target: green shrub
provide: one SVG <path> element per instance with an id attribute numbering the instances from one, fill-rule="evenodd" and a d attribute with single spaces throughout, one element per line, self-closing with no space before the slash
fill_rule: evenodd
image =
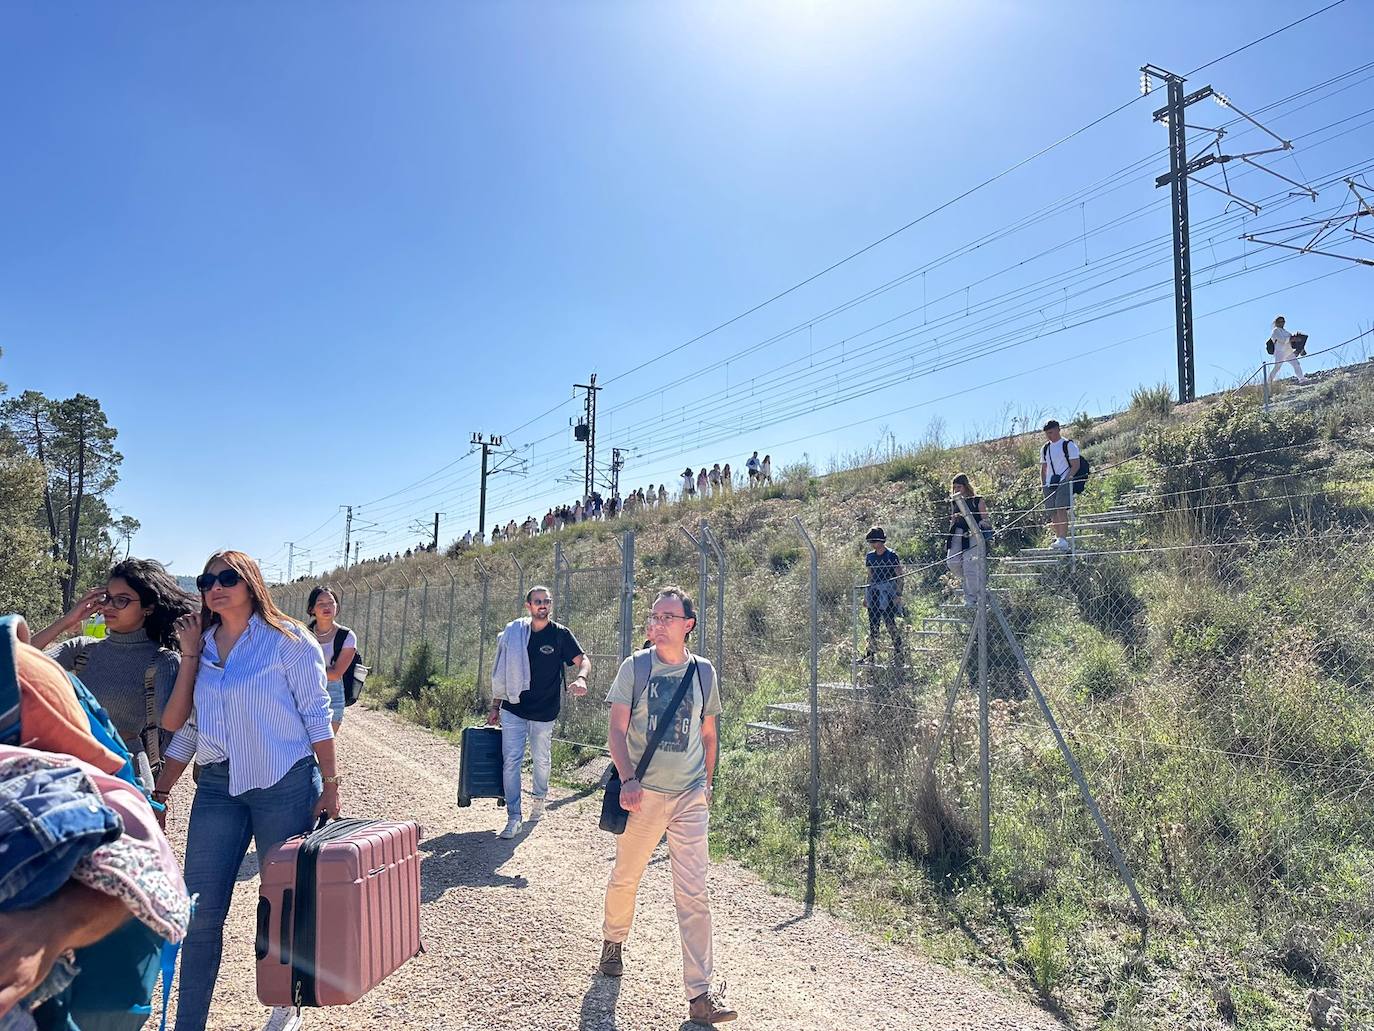
<path id="1" fill-rule="evenodd" d="M 1060 906 L 1045 900 L 1034 907 L 1029 928 L 1019 955 L 1019 961 L 1043 996 L 1050 996 L 1061 983 L 1069 968 L 1068 953 L 1068 940 L 1072 929 Z"/>
<path id="2" fill-rule="evenodd" d="M 769 566 L 772 571 L 779 574 L 785 573 L 802 558 L 802 549 L 799 544 L 785 543 L 780 542 L 774 545 L 769 553 Z"/>
<path id="3" fill-rule="evenodd" d="M 412 702 L 418 702 L 424 689 L 433 682 L 438 675 L 438 667 L 433 648 L 428 640 L 422 640 L 411 652 L 400 674 L 396 692 L 388 704 L 389 708 L 397 709 L 402 699 L 408 699 Z"/>
<path id="4" fill-rule="evenodd" d="M 1119 642 L 1099 637 L 1080 646 L 1078 651 L 1079 661 L 1072 678 L 1073 687 L 1082 697 L 1093 700 L 1101 700 L 1117 696 L 1128 690 L 1135 681 L 1125 649 Z"/>
<path id="5" fill-rule="evenodd" d="M 414 719 L 421 724 L 440 730 L 451 731 L 459 730 L 482 710 L 482 699 L 476 688 L 475 678 L 470 674 L 459 676 L 438 676 L 422 688 L 418 699 L 414 704 Z"/>
<path id="6" fill-rule="evenodd" d="M 1131 396 L 1129 411 L 1141 419 L 1155 420 L 1166 418 L 1172 414 L 1174 403 L 1173 390 L 1167 382 L 1161 382 L 1153 386 L 1141 386 L 1134 389 Z"/>

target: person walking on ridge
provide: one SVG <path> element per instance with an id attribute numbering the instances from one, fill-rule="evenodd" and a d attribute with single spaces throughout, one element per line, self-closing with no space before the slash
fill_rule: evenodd
<path id="1" fill-rule="evenodd" d="M 1274 319 L 1274 326 L 1268 341 L 1272 344 L 1271 352 L 1274 358 L 1273 367 L 1269 375 L 1269 382 L 1273 383 L 1278 377 L 1285 362 L 1290 363 L 1295 374 L 1295 382 L 1301 386 L 1309 382 L 1304 375 L 1298 359 L 1299 349 L 1294 346 L 1293 338 L 1299 335 L 1289 333 L 1286 329 L 1286 319 L 1281 315 Z"/>
<path id="2" fill-rule="evenodd" d="M 680 587 L 666 586 L 659 591 L 648 619 L 649 647 L 623 661 L 607 699 L 611 706 L 608 746 L 622 781 L 620 802 L 629 815 L 625 831 L 616 838 L 616 858 L 606 890 L 600 972 L 608 977 L 621 977 L 624 970 L 623 946 L 631 931 L 640 879 L 654 851 L 666 832 L 682 951 L 684 983 L 691 1023 L 710 1025 L 735 1020 L 738 1014 L 725 1005 L 722 991 L 713 990 L 713 928 L 706 878 L 709 865 L 708 830 L 718 751 L 717 721 L 722 709 L 716 671 L 709 661 L 688 651 L 686 639 L 696 624 L 693 601 Z M 666 726 L 640 782 L 635 774 L 654 728 Z"/>
<path id="3" fill-rule="evenodd" d="M 501 727 L 505 791 L 508 820 L 498 837 L 510 840 L 520 833 L 524 822 L 535 822 L 542 818 L 549 784 L 554 727 L 561 708 L 565 666 L 578 666 L 578 674 L 569 689 L 573 697 L 585 697 L 591 665 L 570 629 L 553 621 L 551 595 L 548 588 L 539 584 L 526 592 L 527 615 L 509 623 L 500 636 L 492 676 L 492 703 L 487 724 Z M 528 816 L 522 821 L 522 765 L 528 740 L 533 769 L 532 800 Z"/>

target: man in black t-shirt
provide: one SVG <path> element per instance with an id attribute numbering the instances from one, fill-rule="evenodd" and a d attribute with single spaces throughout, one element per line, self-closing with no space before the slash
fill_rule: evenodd
<path id="1" fill-rule="evenodd" d="M 502 633 L 493 680 L 493 701 L 488 723 L 501 726 L 508 822 L 499 836 L 507 840 L 516 836 L 522 828 L 521 769 L 528 740 L 533 768 L 532 801 L 526 821 L 533 822 L 541 819 L 550 776 L 553 732 L 561 705 L 565 666 L 578 666 L 578 674 L 568 689 L 575 698 L 585 696 L 591 665 L 570 629 L 551 620 L 551 597 L 548 588 L 536 585 L 526 593 L 527 616 L 510 623 Z M 520 663 L 521 656 L 510 651 L 519 648 L 523 641 L 525 663 Z M 503 684 L 504 698 L 497 694 L 497 683 Z"/>

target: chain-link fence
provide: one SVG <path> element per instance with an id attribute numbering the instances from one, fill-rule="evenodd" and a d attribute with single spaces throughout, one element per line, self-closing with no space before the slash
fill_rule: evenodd
<path id="1" fill-rule="evenodd" d="M 854 840 L 888 860 L 921 869 L 946 891 L 981 893 L 1067 941 L 1110 939 L 1130 956 L 1153 936 L 1168 938 L 1170 962 L 1200 978 L 1257 965 L 1288 972 L 1303 985 L 1339 984 L 1352 1015 L 1374 1013 L 1374 816 L 1374 530 L 1322 530 L 1294 517 L 1286 534 L 1235 535 L 1253 524 L 1235 520 L 1210 539 L 1194 517 L 1214 495 L 1165 477 L 1166 491 L 1131 495 L 1142 510 L 1152 504 L 1150 530 L 1119 504 L 1084 514 L 1084 543 L 1070 559 L 1033 548 L 987 560 L 975 546 L 955 572 L 942 561 L 907 561 L 895 631 L 879 619 L 872 642 L 856 547 L 817 548 L 801 519 L 774 530 L 765 549 L 751 545 L 750 509 L 712 511 L 712 523 L 674 519 L 646 550 L 634 533 L 599 524 L 529 547 L 523 565 L 498 551 L 381 574 L 364 571 L 340 578 L 341 621 L 356 627 L 367 662 L 393 672 L 425 641 L 442 669 L 487 691 L 496 637 L 536 583 L 551 588 L 555 618 L 572 628 L 595 669 L 586 698 L 564 700 L 556 737 L 582 751 L 605 747 L 607 690 L 622 658 L 643 642 L 645 617 L 657 587 L 676 582 L 694 594 L 700 614 L 692 648 L 719 663 L 726 713 L 720 730 L 730 802 L 751 819 L 786 827 L 793 839 Z M 279 589 L 283 608 L 303 617 L 309 584 Z M 1285 494 L 1239 497 L 1224 484 L 1230 506 L 1284 503 Z"/>

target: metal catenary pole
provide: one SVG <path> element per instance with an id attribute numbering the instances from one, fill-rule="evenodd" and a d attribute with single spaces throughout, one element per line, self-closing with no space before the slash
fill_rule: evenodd
<path id="1" fill-rule="evenodd" d="M 793 523 L 810 553 L 809 584 L 808 598 L 809 602 L 810 659 L 809 722 L 810 746 L 810 818 L 813 835 L 819 823 L 820 805 L 819 709 L 818 700 L 818 655 L 819 647 L 818 624 L 818 554 L 814 542 L 799 517 L 794 516 Z"/>

